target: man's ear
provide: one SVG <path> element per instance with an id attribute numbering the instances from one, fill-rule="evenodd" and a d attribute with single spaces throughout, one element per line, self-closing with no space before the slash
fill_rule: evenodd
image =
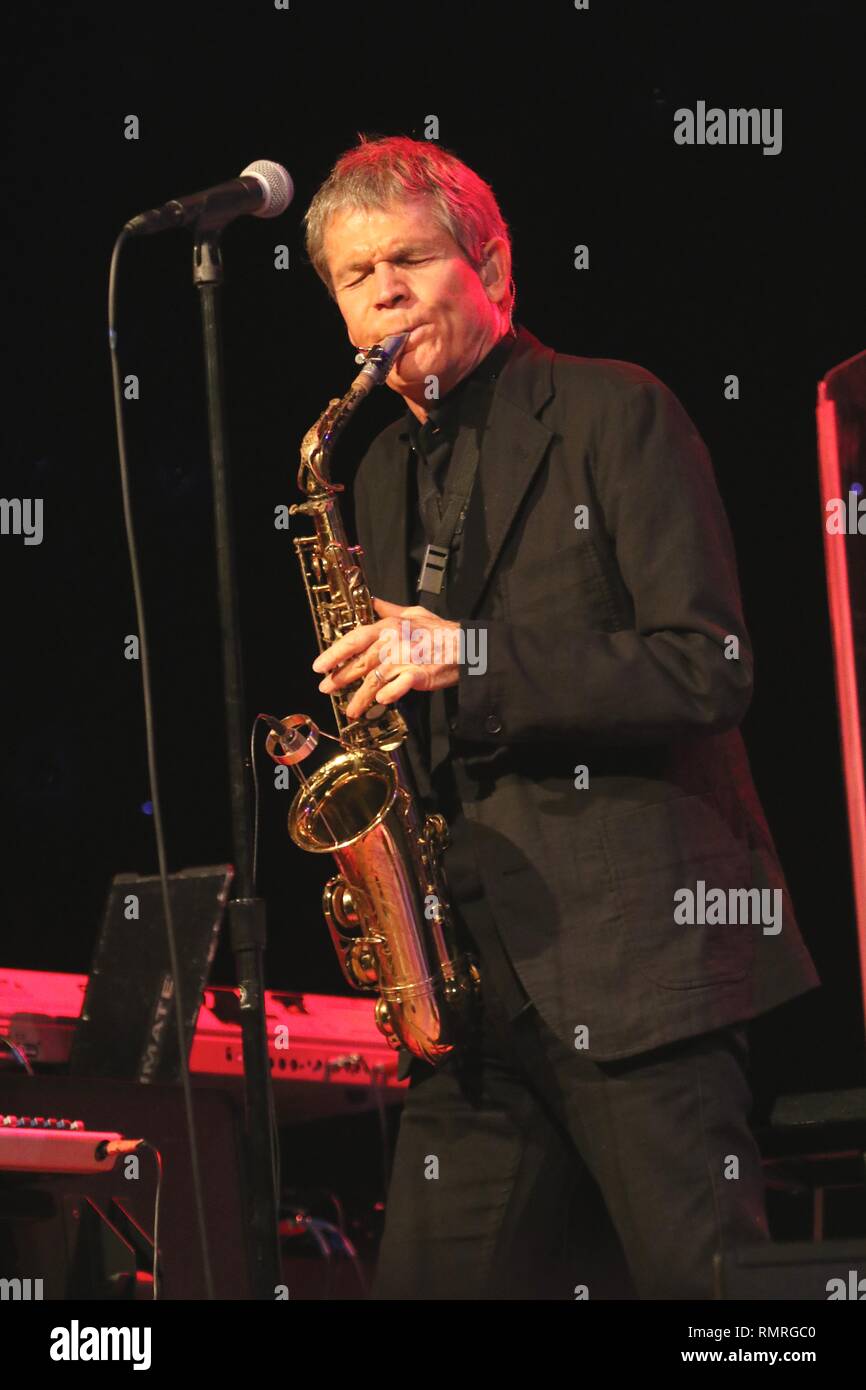
<path id="1" fill-rule="evenodd" d="M 511 269 L 507 243 L 504 238 L 498 237 L 490 240 L 483 249 L 479 274 L 485 289 L 502 287 L 493 302 L 498 303 L 507 292 Z"/>

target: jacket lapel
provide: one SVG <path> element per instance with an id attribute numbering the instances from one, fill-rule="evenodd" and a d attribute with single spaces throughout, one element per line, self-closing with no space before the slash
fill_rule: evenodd
<path id="1" fill-rule="evenodd" d="M 453 619 L 472 616 L 478 607 L 509 532 L 554 433 L 536 418 L 554 392 L 552 377 L 553 352 L 520 325 L 515 345 L 498 379 L 481 444 L 476 477 L 466 517 L 459 575 L 451 588 L 447 607 Z M 470 431 L 470 447 L 475 447 L 475 431 Z"/>

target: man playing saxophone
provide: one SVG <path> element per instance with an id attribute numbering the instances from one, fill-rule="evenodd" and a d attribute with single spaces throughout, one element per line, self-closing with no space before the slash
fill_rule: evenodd
<path id="1" fill-rule="evenodd" d="M 768 1238 L 759 1152 L 750 1128 L 747 1021 L 817 985 L 737 729 L 752 696 L 752 651 L 741 608 L 733 543 L 706 449 L 677 397 L 651 373 L 632 363 L 554 353 L 515 319 L 510 235 L 490 186 L 456 157 L 432 143 L 399 137 L 362 141 L 340 158 L 306 213 L 307 251 L 358 349 L 409 332 L 387 381 L 406 408 L 368 449 L 355 480 L 356 524 L 379 619 L 350 631 L 314 661 L 325 693 L 359 682 L 347 714 L 399 701 L 420 791 L 451 830 L 443 865 L 464 944 L 480 962 L 483 998 L 476 1033 L 439 1067 L 407 1057 L 411 1080 L 401 1121 L 375 1293 L 380 1298 L 448 1299 L 594 1296 L 588 1249 L 561 1250 L 565 1229 L 599 1193 L 639 1298 L 712 1298 L 715 1253 Z"/>

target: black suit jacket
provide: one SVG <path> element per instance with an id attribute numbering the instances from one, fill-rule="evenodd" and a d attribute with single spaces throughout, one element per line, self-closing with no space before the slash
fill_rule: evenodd
<path id="1" fill-rule="evenodd" d="M 754 1016 L 820 984 L 801 936 L 738 729 L 752 692 L 752 652 L 741 609 L 733 543 L 706 448 L 676 396 L 651 373 L 632 363 L 555 354 L 523 327 L 498 381 L 483 438 L 464 429 L 455 448 L 481 446 L 465 529 L 461 570 L 449 596 L 449 613 L 475 634 L 475 658 L 486 640 L 486 668 L 461 666 L 456 712 L 449 721 L 453 770 L 487 898 L 506 949 L 530 998 L 558 1037 L 601 1061 L 621 1057 Z M 373 594 L 408 606 L 419 601 L 409 590 L 407 493 L 408 437 L 405 416 L 379 434 L 362 461 L 355 483 L 356 521 Z M 675 920 L 684 889 L 699 897 L 702 883 L 732 904 L 731 890 L 766 889 L 764 898 L 739 899 L 740 923 Z M 414 738 L 409 749 L 423 786 L 426 776 Z M 767 917 L 777 900 L 783 905 L 780 931 Z"/>

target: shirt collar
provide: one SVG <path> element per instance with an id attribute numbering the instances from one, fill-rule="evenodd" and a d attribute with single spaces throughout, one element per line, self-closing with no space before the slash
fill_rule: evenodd
<path id="1" fill-rule="evenodd" d="M 517 334 L 509 329 L 494 345 L 480 362 L 440 400 L 430 402 L 427 408 L 428 422 L 435 431 L 452 428 L 456 425 L 460 405 L 470 381 L 482 384 L 493 383 L 507 360 L 516 341 Z M 405 413 L 406 427 L 401 433 L 401 438 L 407 438 L 417 447 L 419 433 L 423 426 L 408 406 Z"/>

